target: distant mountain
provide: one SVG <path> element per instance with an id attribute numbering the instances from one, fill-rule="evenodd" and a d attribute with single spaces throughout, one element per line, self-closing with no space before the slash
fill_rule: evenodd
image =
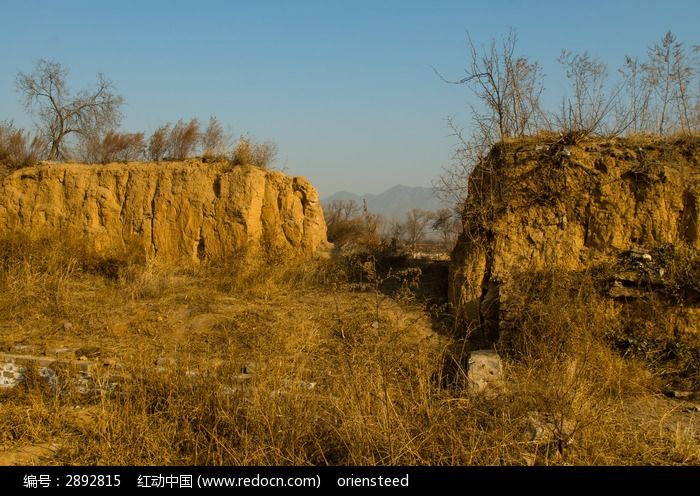
<path id="1" fill-rule="evenodd" d="M 361 206 L 366 199 L 368 211 L 380 214 L 389 219 L 404 220 L 406 213 L 415 208 L 421 210 L 434 211 L 445 207 L 434 195 L 432 189 L 428 187 L 412 187 L 397 185 L 379 194 L 370 194 L 360 195 L 345 191 L 340 191 L 322 199 L 322 204 L 326 205 L 335 200 L 354 200 Z"/>

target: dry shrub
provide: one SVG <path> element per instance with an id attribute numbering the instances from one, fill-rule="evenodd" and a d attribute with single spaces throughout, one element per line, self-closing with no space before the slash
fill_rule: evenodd
<path id="1" fill-rule="evenodd" d="M 269 168 L 276 157 L 277 153 L 277 146 L 273 143 L 269 141 L 261 143 L 258 143 L 249 137 L 241 136 L 232 153 L 232 165 L 252 165 L 263 168 Z"/>
<path id="2" fill-rule="evenodd" d="M 696 249 L 684 244 L 676 245 L 661 245 L 654 250 L 652 255 L 657 264 L 661 265 L 665 272 L 664 276 L 665 282 L 664 292 L 676 303 L 693 305 L 700 302 L 700 252 Z"/>
<path id="3" fill-rule="evenodd" d="M 102 138 L 98 138 L 89 141 L 86 147 L 86 161 L 94 163 L 125 162 L 141 160 L 144 156 L 145 152 L 145 142 L 143 133 L 128 133 L 108 132 Z"/>
<path id="4" fill-rule="evenodd" d="M 156 129 L 150 137 L 148 143 L 146 154 L 149 159 L 153 161 L 160 161 L 165 159 L 178 160 L 183 160 L 194 156 L 202 138 L 199 120 L 195 118 L 187 122 L 180 120 L 174 125 L 168 123 Z"/>
<path id="5" fill-rule="evenodd" d="M 199 143 L 201 134 L 199 121 L 195 118 L 186 123 L 180 120 L 174 125 L 170 131 L 168 139 L 168 150 L 170 154 L 170 159 L 181 160 L 194 156 L 197 147 Z"/>
<path id="6" fill-rule="evenodd" d="M 62 439 L 63 447 L 51 461 L 66 464 L 184 465 L 395 464 L 447 465 L 544 463 L 563 464 L 692 463 L 700 459 L 684 430 L 668 432 L 652 419 L 643 422 L 624 407 L 631 399 L 650 400 L 642 373 L 604 348 L 597 334 L 619 327 L 584 278 L 541 274 L 520 277 L 512 326 L 526 335 L 508 340 L 511 359 L 506 362 L 507 389 L 487 395 L 472 395 L 467 387 L 444 387 L 443 369 L 457 341 L 431 334 L 429 317 L 408 298 L 398 300 L 379 295 L 376 283 L 359 292 L 345 279 L 344 263 L 333 260 L 279 260 L 275 256 L 241 252 L 226 259 L 173 268 L 157 268 L 135 261 L 129 265 L 134 276 L 113 278 L 110 271 L 97 268 L 88 251 L 46 240 L 36 243 L 13 236 L 0 243 L 0 312 L 3 329 L 20 327 L 40 313 L 53 319 L 65 316 L 87 329 L 82 338 L 99 342 L 110 338 L 110 330 L 99 327 L 100 317 L 114 313 L 144 314 L 129 321 L 127 334 L 113 338 L 127 349 L 121 357 L 124 377 L 117 391 L 82 398 L 58 396 L 42 388 L 27 388 L 2 398 L 0 416 L 6 444 Z M 206 328 L 187 327 L 186 316 L 227 311 L 233 307 L 239 309 Z M 533 415 L 552 426 L 550 439 L 529 440 L 527 423 Z M 172 357 L 172 366 L 155 366 L 164 354 Z M 181 341 L 171 341 L 174 333 L 183 333 Z M 160 324 L 153 313 L 167 317 Z M 79 411 L 90 413 L 81 421 Z"/>
<path id="7" fill-rule="evenodd" d="M 0 122 L 0 165 L 3 165 L 10 169 L 16 169 L 33 165 L 40 161 L 45 157 L 47 149 L 47 144 L 46 140 L 39 136 L 32 136 L 24 130 L 16 128 L 12 123 L 4 122 Z"/>
<path id="8" fill-rule="evenodd" d="M 0 290 L 4 295 L 0 302 L 0 313 L 7 312 L 12 315 L 23 311 L 28 319 L 31 312 L 54 319 L 62 318 L 74 313 L 75 299 L 73 292 L 84 285 L 97 284 L 91 278 L 97 278 L 101 282 L 96 288 L 109 284 L 132 285 L 140 276 L 146 264 L 144 248 L 133 242 L 127 243 L 123 250 L 117 250 L 110 253 L 98 253 L 91 249 L 88 241 L 75 233 L 47 233 L 30 237 L 20 232 L 8 232 L 0 238 Z"/>
<path id="9" fill-rule="evenodd" d="M 325 219 L 327 227 L 327 235 L 328 239 L 346 261 L 350 269 L 354 272 L 354 264 L 369 260 L 375 260 L 382 266 L 389 260 L 396 261 L 400 258 L 404 259 L 407 255 L 396 236 L 384 229 L 388 225 L 381 215 L 370 212 L 365 204 L 361 207 L 353 200 L 335 200 L 323 206 Z"/>
<path id="10" fill-rule="evenodd" d="M 645 380 L 645 376 L 635 364 L 625 362 L 610 349 L 608 342 L 609 336 L 619 334 L 623 328 L 618 309 L 611 301 L 600 294 L 596 280 L 590 272 L 574 273 L 554 269 L 535 273 L 521 272 L 516 274 L 506 290 L 508 301 L 506 308 L 500 309 L 505 318 L 499 345 L 500 351 L 513 359 L 515 364 L 549 374 L 553 369 L 564 378 L 573 375 L 579 378 L 587 378 L 601 386 L 601 391 L 619 394 L 638 390 L 639 386 L 650 386 Z M 612 379 L 615 384 L 606 384 Z"/>
<path id="11" fill-rule="evenodd" d="M 218 120 L 214 117 L 210 117 L 208 125 L 201 138 L 202 144 L 202 153 L 204 159 L 211 160 L 223 160 L 225 157 L 229 139 Z"/>
<path id="12" fill-rule="evenodd" d="M 319 286 L 324 287 L 344 280 L 343 267 L 335 261 L 311 260 L 299 257 L 290 257 L 288 253 L 274 250 L 262 251 L 250 251 L 243 249 L 230 254 L 225 258 L 209 261 L 204 269 L 210 278 L 212 286 L 224 293 L 246 294 L 267 297 L 274 294 L 283 294 L 295 285 L 300 289 Z"/>
<path id="13" fill-rule="evenodd" d="M 159 161 L 163 159 L 167 156 L 169 143 L 168 142 L 168 138 L 170 134 L 170 124 L 166 124 L 156 129 L 149 139 L 148 150 L 148 158 L 153 161 Z"/>
<path id="14" fill-rule="evenodd" d="M 0 443 L 5 447 L 15 445 L 25 445 L 29 443 L 41 443 L 50 440 L 63 426 L 60 418 L 61 406 L 56 396 L 50 393 L 46 394 L 37 389 L 32 390 L 23 387 L 21 398 L 17 391 L 0 391 L 0 396 L 3 400 L 0 404 Z"/>
<path id="15" fill-rule="evenodd" d="M 0 279 L 24 271 L 36 274 L 53 275 L 69 270 L 75 273 L 92 273 L 114 280 L 118 279 L 117 271 L 113 266 L 145 265 L 146 261 L 144 248 L 135 240 L 127 240 L 123 248 L 113 250 L 109 253 L 98 253 L 91 249 L 89 240 L 73 232 L 47 233 L 30 236 L 20 231 L 4 233 L 0 240 Z"/>
<path id="16" fill-rule="evenodd" d="M 621 316 L 624 326 L 619 333 L 609 336 L 609 340 L 617 351 L 623 356 L 643 361 L 664 384 L 666 388 L 686 390 L 697 390 L 700 385 L 700 337 L 692 331 L 687 331 L 688 326 L 692 328 L 693 317 L 688 313 L 693 310 L 682 306 L 674 308 L 669 306 L 668 302 L 657 295 L 651 295 L 643 299 L 631 302 L 622 309 Z"/>
<path id="17" fill-rule="evenodd" d="M 518 400 L 528 415 L 543 419 L 552 431 L 549 442 L 536 448 L 535 456 L 547 463 L 566 461 L 577 463 L 611 463 L 626 449 L 633 451 L 635 455 L 627 462 L 636 463 L 643 459 L 643 448 L 633 443 L 621 449 L 620 438 L 629 435 L 629 421 L 620 408 L 633 397 L 658 389 L 659 385 L 638 361 L 622 359 L 609 345 L 610 337 L 622 334 L 624 323 L 616 306 L 599 293 L 595 279 L 588 273 L 574 274 L 555 269 L 548 271 L 516 274 L 507 289 L 508 305 L 502 311 L 507 317 L 507 329 L 501 337 L 500 351 L 511 357 L 510 374 Z"/>
<path id="18" fill-rule="evenodd" d="M 173 371 L 156 372 L 151 364 L 155 356 L 141 355 L 143 361 L 127 370 L 132 380 L 121 389 L 119 400 L 107 400 L 99 407 L 97 424 L 81 432 L 81 443 L 75 444 L 65 461 L 104 464 L 214 464 L 218 465 L 467 463 L 479 457 L 468 445 L 479 437 L 472 424 L 463 416 L 467 403 L 440 401 L 430 375 L 438 372 L 440 361 L 425 349 L 402 342 L 406 327 L 394 327 L 391 319 L 382 319 L 379 330 L 371 326 L 374 317 L 357 305 L 344 314 L 339 324 L 346 330 L 346 338 L 330 333 L 321 326 L 284 319 L 279 315 L 248 313 L 246 323 L 233 324 L 237 341 L 223 366 L 214 370 L 188 358 L 188 350 L 183 350 Z M 253 375 L 248 379 L 238 379 L 242 365 Z M 484 445 L 482 455 L 492 463 L 496 462 Z"/>
<path id="19" fill-rule="evenodd" d="M 349 243 L 358 241 L 363 237 L 365 230 L 365 226 L 361 218 L 357 217 L 350 219 L 335 219 L 331 218 L 326 220 L 327 226 L 328 240 L 337 247 L 341 247 Z"/>

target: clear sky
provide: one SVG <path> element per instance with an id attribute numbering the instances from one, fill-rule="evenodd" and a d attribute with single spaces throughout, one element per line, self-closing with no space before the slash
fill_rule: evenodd
<path id="1" fill-rule="evenodd" d="M 433 66 L 448 77 L 462 78 L 467 62 L 467 31 L 478 45 L 502 36 L 511 26 L 518 31 L 518 52 L 542 63 L 550 98 L 563 92 L 562 74 L 555 60 L 562 48 L 590 52 L 609 64 L 613 73 L 626 55 L 641 55 L 670 28 L 687 45 L 699 44 L 700 1 L 695 0 L 539 1 L 511 0 L 469 1 L 351 0 L 228 0 L 0 1 L 0 117 L 31 128 L 14 87 L 17 72 L 30 72 L 36 58 L 54 59 L 70 68 L 71 87 L 78 89 L 91 85 L 101 70 L 126 100 L 124 130 L 150 132 L 163 122 L 216 115 L 232 135 L 247 133 L 261 140 L 274 140 L 279 146 L 278 165 L 291 174 L 308 176 L 324 197 L 338 190 L 376 194 L 394 185 L 427 186 L 448 165 L 455 145 L 444 120 L 450 115 L 467 124 L 467 88 L 442 83 L 433 72 Z"/>

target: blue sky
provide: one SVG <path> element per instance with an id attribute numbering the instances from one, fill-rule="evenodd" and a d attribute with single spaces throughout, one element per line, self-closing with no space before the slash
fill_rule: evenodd
<path id="1" fill-rule="evenodd" d="M 687 45 L 700 44 L 697 28 L 700 5 L 696 0 L 578 2 L 521 0 L 461 1 L 358 0 L 346 1 L 286 0 L 226 1 L 201 0 L 37 1 L 2 1 L 0 31 L 0 117 L 29 128 L 33 124 L 20 105 L 14 82 L 18 71 L 29 72 L 36 58 L 54 59 L 70 68 L 70 83 L 75 90 L 91 85 L 100 70 L 113 82 L 127 103 L 122 128 L 150 132 L 162 123 L 183 118 L 217 116 L 231 134 L 247 133 L 261 140 L 274 140 L 279 146 L 278 165 L 291 174 L 308 176 L 324 197 L 338 190 L 376 194 L 396 184 L 429 186 L 449 162 L 455 145 L 444 120 L 451 115 L 468 124 L 467 88 L 445 84 L 434 75 L 433 66 L 448 77 L 460 78 L 468 62 L 466 32 L 479 45 L 504 35 L 510 26 L 518 30 L 518 53 L 539 61 L 544 68 L 548 98 L 559 99 L 565 87 L 556 59 L 562 48 L 590 52 L 609 64 L 613 74 L 626 54 L 641 55 L 670 28 Z"/>

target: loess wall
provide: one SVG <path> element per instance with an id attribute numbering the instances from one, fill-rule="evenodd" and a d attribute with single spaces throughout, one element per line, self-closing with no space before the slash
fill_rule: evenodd
<path id="1" fill-rule="evenodd" d="M 630 252 L 644 262 L 652 257 L 646 252 L 663 245 L 684 246 L 691 249 L 700 248 L 700 140 L 696 137 L 659 138 L 643 137 L 625 139 L 589 140 L 569 145 L 557 137 L 541 137 L 509 141 L 495 146 L 488 157 L 472 172 L 463 217 L 463 232 L 453 253 L 450 274 L 450 298 L 462 322 L 473 331 L 477 329 L 487 343 L 497 342 L 507 310 L 507 300 L 514 272 L 558 269 L 577 272 L 617 260 L 624 253 Z"/>
<path id="2" fill-rule="evenodd" d="M 147 257 L 164 262 L 218 258 L 242 248 L 286 250 L 298 255 L 309 255 L 326 248 L 326 227 L 317 192 L 306 179 L 250 166 L 233 167 L 192 160 L 186 162 L 91 165 L 73 163 L 61 164 L 47 163 L 19 170 L 0 180 L 0 233 L 21 232 L 36 236 L 54 233 L 64 236 L 82 236 L 97 252 L 104 253 L 136 248 L 144 251 Z"/>

